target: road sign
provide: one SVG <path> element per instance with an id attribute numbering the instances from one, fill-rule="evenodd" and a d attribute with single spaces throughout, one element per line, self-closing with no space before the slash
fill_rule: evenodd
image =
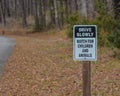
<path id="1" fill-rule="evenodd" d="M 73 56 L 74 60 L 85 61 L 96 61 L 97 59 L 97 26 L 95 25 L 74 25 L 73 30 Z"/>

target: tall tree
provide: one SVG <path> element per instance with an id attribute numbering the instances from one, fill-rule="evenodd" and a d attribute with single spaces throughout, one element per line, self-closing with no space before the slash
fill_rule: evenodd
<path id="1" fill-rule="evenodd" d="M 77 11 L 77 0 L 70 0 L 70 9 L 71 11 L 69 12 L 74 13 Z"/>
<path id="2" fill-rule="evenodd" d="M 21 5 L 22 18 L 22 22 L 23 28 L 27 27 L 27 19 L 25 7 L 25 3 L 24 0 L 19 0 L 19 1 Z"/>
<path id="3" fill-rule="evenodd" d="M 33 1 L 35 2 L 35 15 L 37 18 L 38 14 L 38 0 Z"/>
<path id="4" fill-rule="evenodd" d="M 83 17 L 87 17 L 87 1 L 85 0 L 80 0 L 80 4 L 81 6 L 80 10 L 81 14 Z"/>
<path id="5" fill-rule="evenodd" d="M 43 0 L 42 3 L 43 1 L 43 23 L 42 21 L 43 25 L 43 28 L 47 27 L 46 26 L 46 7 L 47 3 L 46 5 L 47 0 Z"/>
<path id="6" fill-rule="evenodd" d="M 9 6 L 10 8 L 9 4 L 9 0 L 6 0 L 7 5 L 6 8 L 7 13 L 6 11 L 8 17 L 10 17 L 11 13 L 10 15 L 10 10 Z"/>
<path id="7" fill-rule="evenodd" d="M 60 10 L 61 8 L 60 13 L 60 21 L 59 19 L 60 23 L 61 28 L 62 27 L 64 23 L 64 9 L 63 0 L 60 0 Z"/>
<path id="8" fill-rule="evenodd" d="M 87 6 L 87 12 L 88 18 L 94 18 L 95 14 L 95 12 L 94 8 L 95 10 L 94 5 L 94 0 L 87 0 L 86 4 L 87 2 L 86 6 L 87 4 L 86 8 Z"/>
<path id="9" fill-rule="evenodd" d="M 113 5 L 113 0 L 106 0 L 107 10 L 109 13 L 114 14 L 114 6 L 113 8 L 114 3 Z M 119 3 L 118 2 L 118 4 L 119 4 Z"/>
<path id="10" fill-rule="evenodd" d="M 33 16 L 33 0 L 30 0 L 29 2 L 30 6 L 29 4 L 30 8 L 30 15 Z"/>
<path id="11" fill-rule="evenodd" d="M 115 15 L 115 19 L 118 19 L 119 18 L 120 6 L 120 1 L 118 0 L 113 0 L 114 4 Z"/>
<path id="12" fill-rule="evenodd" d="M 6 25 L 6 0 L 0 0 L 0 5 L 1 15 L 2 21 L 5 27 Z"/>
<path id="13" fill-rule="evenodd" d="M 57 4 L 57 0 L 54 0 L 54 6 L 55 18 L 55 27 L 58 31 L 59 30 L 59 26 L 58 15 Z"/>
<path id="14" fill-rule="evenodd" d="M 17 14 L 18 16 L 17 11 L 17 0 L 14 1 L 15 9 L 14 7 L 15 11 L 15 18 L 17 18 Z"/>
<path id="15" fill-rule="evenodd" d="M 39 0 L 39 12 L 40 22 L 43 22 L 43 14 L 42 10 L 43 6 L 42 8 L 43 3 L 42 5 L 42 0 Z M 42 26 L 44 25 L 42 24 L 41 24 Z"/>
<path id="16" fill-rule="evenodd" d="M 65 4 L 65 15 L 67 19 L 68 17 L 69 13 L 68 9 L 69 11 L 68 4 L 68 0 L 64 0 Z"/>
<path id="17" fill-rule="evenodd" d="M 53 0 L 50 0 L 50 9 L 51 19 L 51 23 L 52 27 L 55 26 L 55 19 L 54 8 L 54 4 Z"/>

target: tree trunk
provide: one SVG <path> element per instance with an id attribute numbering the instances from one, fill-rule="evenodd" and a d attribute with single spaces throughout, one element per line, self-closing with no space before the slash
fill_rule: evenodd
<path id="1" fill-rule="evenodd" d="M 120 10 L 120 1 L 118 0 L 113 0 L 114 4 L 115 16 L 114 16 L 116 20 L 120 18 L 119 14 Z"/>
<path id="2" fill-rule="evenodd" d="M 7 0 L 7 4 L 6 9 L 7 13 L 6 11 L 8 17 L 10 17 L 11 16 L 10 11 L 9 0 Z"/>
<path id="3" fill-rule="evenodd" d="M 106 0 L 108 12 L 113 15 L 114 13 L 113 0 Z"/>
<path id="4" fill-rule="evenodd" d="M 54 4 L 53 0 L 50 0 L 50 7 L 51 19 L 51 23 L 52 27 L 55 26 L 55 19 L 54 16 L 55 18 L 54 9 Z"/>
<path id="5" fill-rule="evenodd" d="M 70 3 L 70 8 L 71 12 L 70 10 L 71 13 L 76 13 L 77 9 L 77 0 L 71 0 Z"/>
<path id="6" fill-rule="evenodd" d="M 22 22 L 23 28 L 27 27 L 27 19 L 26 15 L 25 4 L 24 0 L 20 0 L 21 7 L 22 15 Z"/>
<path id="7" fill-rule="evenodd" d="M 38 4 L 37 0 L 35 0 L 35 15 L 37 18 L 38 14 L 38 7 L 37 2 Z"/>
<path id="8" fill-rule="evenodd" d="M 80 0 L 81 2 L 80 6 L 81 4 L 81 11 L 80 9 L 81 14 L 83 17 L 87 17 L 87 4 L 86 0 Z"/>
<path id="9" fill-rule="evenodd" d="M 6 26 L 6 13 L 5 8 L 6 4 L 5 6 L 6 3 L 5 0 L 1 0 L 0 3 L 1 8 L 0 6 L 1 10 L 1 14 L 3 25 Z"/>
<path id="10" fill-rule="evenodd" d="M 46 26 L 46 2 L 48 1 L 44 0 L 42 1 L 43 3 L 43 22 L 42 22 L 43 24 L 43 28 L 47 27 Z"/>
<path id="11" fill-rule="evenodd" d="M 17 14 L 18 16 L 17 11 L 17 0 L 14 1 L 15 7 L 15 18 L 17 18 Z"/>
<path id="12" fill-rule="evenodd" d="M 0 12 L 0 23 L 2 23 L 1 11 Z"/>
<path id="13" fill-rule="evenodd" d="M 41 26 L 43 29 L 44 24 L 42 23 L 44 22 L 43 19 L 43 4 L 42 0 L 39 0 L 39 14 Z"/>
<path id="14" fill-rule="evenodd" d="M 94 7 L 94 0 L 87 0 L 87 12 L 88 18 L 94 18 L 95 14 Z"/>
<path id="15" fill-rule="evenodd" d="M 60 6 L 61 10 L 60 15 L 60 21 L 59 19 L 61 27 L 61 29 L 64 23 L 64 17 L 63 6 L 63 2 L 64 1 L 60 0 Z"/>
<path id="16" fill-rule="evenodd" d="M 30 15 L 33 16 L 33 0 L 30 0 Z"/>
<path id="17" fill-rule="evenodd" d="M 69 11 L 68 6 L 68 0 L 63 1 L 65 2 L 65 13 L 67 19 L 69 14 L 69 13 L 68 9 Z"/>
<path id="18" fill-rule="evenodd" d="M 58 31 L 59 29 L 58 15 L 57 6 L 57 2 L 58 1 L 54 0 L 54 6 L 55 18 L 55 27 Z"/>

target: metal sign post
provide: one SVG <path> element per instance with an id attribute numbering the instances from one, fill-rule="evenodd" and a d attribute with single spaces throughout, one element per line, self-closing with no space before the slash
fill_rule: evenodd
<path id="1" fill-rule="evenodd" d="M 89 61 L 96 61 L 97 59 L 97 26 L 95 25 L 74 25 L 73 30 L 73 59 L 79 61 L 83 61 L 83 96 L 91 96 L 91 62 Z"/>

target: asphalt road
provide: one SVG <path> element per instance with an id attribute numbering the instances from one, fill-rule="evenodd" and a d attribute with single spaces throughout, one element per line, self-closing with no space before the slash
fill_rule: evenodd
<path id="1" fill-rule="evenodd" d="M 0 37 L 0 75 L 1 77 L 4 70 L 4 66 L 8 59 L 13 49 L 16 44 L 16 43 L 15 39 L 7 37 L 1 36 Z"/>

